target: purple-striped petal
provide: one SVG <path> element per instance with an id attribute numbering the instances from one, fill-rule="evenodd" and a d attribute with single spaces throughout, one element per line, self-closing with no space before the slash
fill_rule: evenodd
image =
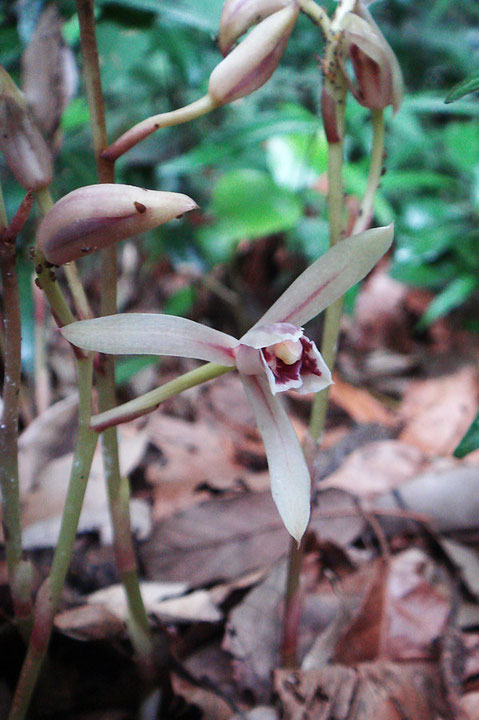
<path id="1" fill-rule="evenodd" d="M 309 321 L 346 292 L 351 287 L 364 278 L 377 262 L 388 251 L 393 239 L 393 225 L 372 229 L 342 240 L 328 251 L 300 275 L 247 334 L 245 338 L 260 326 L 272 323 L 285 323 L 300 326 Z"/>
<path id="2" fill-rule="evenodd" d="M 244 388 L 255 415 L 256 421 L 264 442 L 269 468 L 272 495 L 284 524 L 287 530 L 299 543 L 306 529 L 310 514 L 310 476 L 298 438 L 279 399 L 272 395 L 265 377 L 241 375 Z"/>
<path id="3" fill-rule="evenodd" d="M 68 341 L 80 348 L 110 354 L 137 354 L 170 355 L 195 358 L 229 366 L 235 365 L 234 349 L 239 345 L 235 338 L 214 329 L 181 317 L 158 314 L 138 314 L 112 315 L 73 323 L 62 328 L 61 332 Z"/>

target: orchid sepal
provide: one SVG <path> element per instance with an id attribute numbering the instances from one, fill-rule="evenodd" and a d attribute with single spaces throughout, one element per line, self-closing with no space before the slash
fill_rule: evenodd
<path id="1" fill-rule="evenodd" d="M 224 4 L 220 20 L 220 28 L 218 38 L 218 43 L 223 56 L 227 55 L 237 40 L 252 26 L 257 24 L 265 18 L 289 5 L 295 4 L 295 0 L 227 0 Z"/>
<path id="2" fill-rule="evenodd" d="M 351 287 L 364 278 L 376 263 L 390 248 L 394 234 L 394 224 L 384 227 L 371 229 L 345 239 L 339 242 L 304 271 L 289 287 L 263 316 L 242 338 L 241 342 L 249 345 L 249 339 L 258 327 L 273 323 L 286 323 L 296 326 L 302 326 L 343 295 Z"/>
<path id="3" fill-rule="evenodd" d="M 308 525 L 310 514 L 310 497 L 311 487 L 310 474 L 298 439 L 284 408 L 279 399 L 271 394 L 266 377 L 240 375 L 249 402 L 253 410 L 258 427 L 264 443 L 270 476 L 272 496 L 286 529 L 299 543 Z"/>
<path id="4" fill-rule="evenodd" d="M 107 354 L 144 354 L 189 357 L 208 361 L 226 366 L 235 366 L 234 349 L 240 344 L 235 338 L 209 327 L 184 318 L 168 315 L 141 313 L 119 314 L 95 318 L 91 320 L 72 323 L 62 328 L 61 332 L 69 342 L 84 349 L 93 350 Z"/>

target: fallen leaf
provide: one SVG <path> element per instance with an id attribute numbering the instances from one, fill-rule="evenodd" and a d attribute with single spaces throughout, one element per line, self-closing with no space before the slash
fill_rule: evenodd
<path id="1" fill-rule="evenodd" d="M 342 380 L 335 373 L 334 378 L 334 385 L 331 386 L 329 393 L 330 400 L 335 404 L 340 407 L 349 415 L 351 419 L 358 423 L 374 423 L 390 427 L 396 427 L 399 423 L 399 419 L 396 413 L 389 409 L 382 403 L 376 399 L 365 389 L 356 387 Z"/>
<path id="2" fill-rule="evenodd" d="M 107 640 L 119 639 L 123 637 L 125 629 L 124 624 L 119 618 L 105 607 L 101 605 L 84 605 L 79 607 L 64 611 L 55 617 L 55 627 L 66 635 L 75 639 L 84 641 Z"/>
<path id="3" fill-rule="evenodd" d="M 54 547 L 58 537 L 73 457 L 69 454 L 51 461 L 39 471 L 34 485 L 21 495 L 22 503 L 22 523 L 24 527 L 23 539 L 25 548 Z M 113 537 L 100 447 L 97 447 L 88 483 L 79 525 L 79 532 L 99 531 L 104 544 L 111 544 Z M 144 454 L 147 443 L 147 436 L 130 427 L 120 429 L 120 465 L 126 476 L 138 465 Z M 151 528 L 151 509 L 146 501 L 134 498 L 131 502 L 131 522 L 134 533 L 141 538 L 147 538 Z"/>
<path id="4" fill-rule="evenodd" d="M 445 628 L 452 601 L 452 591 L 445 585 L 434 579 L 434 565 L 422 551 L 412 548 L 397 555 L 388 562 L 381 559 L 372 566 L 369 589 L 358 613 L 336 647 L 335 660 L 347 664 L 377 659 L 398 661 L 430 659 L 433 652 L 433 644 L 441 635 Z"/>
<path id="5" fill-rule="evenodd" d="M 188 508 L 157 523 L 150 537 L 140 548 L 140 555 L 147 577 L 151 579 L 160 578 L 166 581 L 187 581 L 191 587 L 229 580 L 245 575 L 257 569 L 271 566 L 277 559 L 287 552 L 289 537 L 285 530 L 272 499 L 271 492 L 244 493 L 231 497 L 220 496 L 212 500 Z M 323 540 L 330 540 L 341 546 L 348 544 L 360 535 L 365 525 L 363 517 L 359 517 L 353 500 L 345 492 L 328 490 L 318 496 L 319 507 L 314 509 L 310 529 L 318 532 Z"/>
<path id="6" fill-rule="evenodd" d="M 275 567 L 265 580 L 248 594 L 241 604 L 231 611 L 226 627 L 223 648 L 234 657 L 234 670 L 236 680 L 240 686 L 252 693 L 256 701 L 267 701 L 271 694 L 271 670 L 278 666 L 282 627 L 280 620 L 283 610 L 284 589 L 286 584 L 286 565 L 282 563 Z"/>
<path id="7" fill-rule="evenodd" d="M 476 366 L 467 366 L 452 375 L 417 382 L 411 385 L 403 400 L 401 414 L 406 424 L 399 438 L 405 442 L 416 446 L 424 452 L 435 455 L 448 455 L 452 453 L 469 427 L 477 413 L 479 393 L 477 370 Z"/>
<path id="8" fill-rule="evenodd" d="M 440 676 L 434 665 L 425 663 L 394 664 L 379 663 L 363 664 L 353 669 L 338 665 L 328 666 L 319 670 L 297 671 L 279 670 L 275 672 L 275 685 L 283 710 L 283 720 L 410 720 L 438 720 L 449 716 L 443 700 Z"/>
<path id="9" fill-rule="evenodd" d="M 452 562 L 458 569 L 462 580 L 469 591 L 479 599 L 479 552 L 476 548 L 467 546 L 463 544 L 447 538 L 441 537 L 439 539 L 441 547 Z"/>
<path id="10" fill-rule="evenodd" d="M 352 452 L 346 459 L 339 469 L 320 484 L 322 488 L 337 488 L 364 497 L 378 495 L 397 488 L 424 470 L 428 465 L 428 459 L 422 451 L 406 443 L 395 440 L 386 440 L 370 443 Z"/>
<path id="11" fill-rule="evenodd" d="M 259 469 L 257 460 L 248 468 L 244 462 L 246 455 L 241 453 L 242 439 L 241 433 L 218 419 L 210 417 L 200 418 L 194 422 L 190 422 L 158 412 L 151 415 L 148 425 L 148 433 L 150 442 L 161 451 L 161 463 L 147 469 L 147 480 L 154 485 L 154 515 L 155 519 L 169 515 L 174 511 L 189 504 L 197 503 L 204 498 L 197 491 L 203 486 L 221 490 L 247 486 L 255 490 L 262 490 L 269 486 L 269 477 L 267 472 L 263 446 L 259 446 L 261 462 Z"/>

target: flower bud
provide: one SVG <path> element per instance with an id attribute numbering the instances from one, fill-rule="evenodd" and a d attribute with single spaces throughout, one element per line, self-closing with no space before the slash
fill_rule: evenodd
<path id="1" fill-rule="evenodd" d="M 392 105 L 395 113 L 399 108 L 402 100 L 403 90 L 403 83 L 401 71 L 396 56 L 387 42 L 365 6 L 358 4 L 360 15 L 347 12 L 342 21 L 342 27 L 356 79 L 357 87 L 351 87 L 352 91 L 359 103 L 371 109 L 384 109 L 387 105 Z"/>
<path id="2" fill-rule="evenodd" d="M 38 190 L 49 185 L 52 179 L 52 162 L 50 152 L 45 142 L 29 111 L 23 95 L 5 70 L 0 65 L 0 148 L 7 164 L 21 186 L 27 190 Z"/>
<path id="3" fill-rule="evenodd" d="M 335 100 L 329 92 L 328 88 L 324 85 L 322 90 L 321 101 L 321 108 L 323 124 L 327 141 L 330 143 L 339 143 L 342 139 L 342 133 L 339 127 L 338 121 L 337 104 Z"/>
<path id="4" fill-rule="evenodd" d="M 186 195 L 170 192 L 159 192 L 120 184 L 99 184 L 80 188 L 69 193 L 56 203 L 43 220 L 38 230 L 37 241 L 47 260 L 59 266 L 102 248 L 160 225 L 197 207 L 196 203 Z"/>
<path id="5" fill-rule="evenodd" d="M 252 26 L 257 24 L 267 17 L 289 5 L 295 4 L 295 0 L 226 0 L 223 7 L 220 22 L 220 27 L 218 39 L 219 46 L 223 55 L 226 55 L 237 40 L 242 35 Z"/>
<path id="6" fill-rule="evenodd" d="M 285 49 L 289 38 L 299 13 L 299 9 L 295 2 L 291 4 L 281 10 L 272 14 L 256 26 L 251 32 L 214 70 L 210 76 L 208 94 L 218 105 L 228 103 L 245 96 L 251 93 L 263 85 L 271 76 L 276 68 Z"/>

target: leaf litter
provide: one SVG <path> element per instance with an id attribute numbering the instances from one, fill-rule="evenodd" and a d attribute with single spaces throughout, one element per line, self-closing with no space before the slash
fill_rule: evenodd
<path id="1" fill-rule="evenodd" d="M 298 719 L 362 720 L 367 718 L 435 720 L 457 716 L 478 717 L 479 633 L 477 452 L 460 461 L 450 456 L 476 412 L 479 391 L 475 367 L 452 365 L 444 374 L 424 367 L 422 342 L 413 336 L 406 322 L 419 301 L 413 292 L 391 283 L 381 268 L 364 286 L 355 322 L 346 329 L 336 385 L 331 390 L 331 417 L 321 453 L 312 453 L 314 484 L 312 523 L 306 540 L 301 586 L 298 668 L 280 670 L 281 625 L 288 541 L 270 496 L 264 451 L 238 378 L 232 375 L 171 401 L 156 413 L 123 427 L 122 471 L 131 477 L 133 513 L 147 611 L 159 634 L 167 633 L 172 655 L 173 687 L 177 697 L 172 716 L 257 720 Z M 52 682 L 41 682 L 38 696 L 50 718 L 61 700 L 74 718 L 82 716 L 81 675 L 96 647 L 120 673 L 116 703 L 102 694 L 105 674 L 100 673 L 92 694 L 104 717 L 127 718 L 135 705 L 135 673 L 127 643 L 125 600 L 116 581 L 79 584 L 81 563 L 107 562 L 111 537 L 101 463 L 98 457 L 89 487 L 81 529 L 87 539 L 79 548 L 55 628 Z M 23 521 L 32 558 L 55 543 L 74 433 L 76 399 L 72 397 L 54 405 L 25 429 L 21 442 Z M 453 355 L 455 331 L 441 320 L 441 329 L 428 331 L 433 354 L 440 348 Z M 307 443 L 307 420 L 310 398 L 289 399 L 296 431 Z M 373 316 L 383 306 L 376 326 Z M 171 362 L 163 371 L 176 372 Z"/>

